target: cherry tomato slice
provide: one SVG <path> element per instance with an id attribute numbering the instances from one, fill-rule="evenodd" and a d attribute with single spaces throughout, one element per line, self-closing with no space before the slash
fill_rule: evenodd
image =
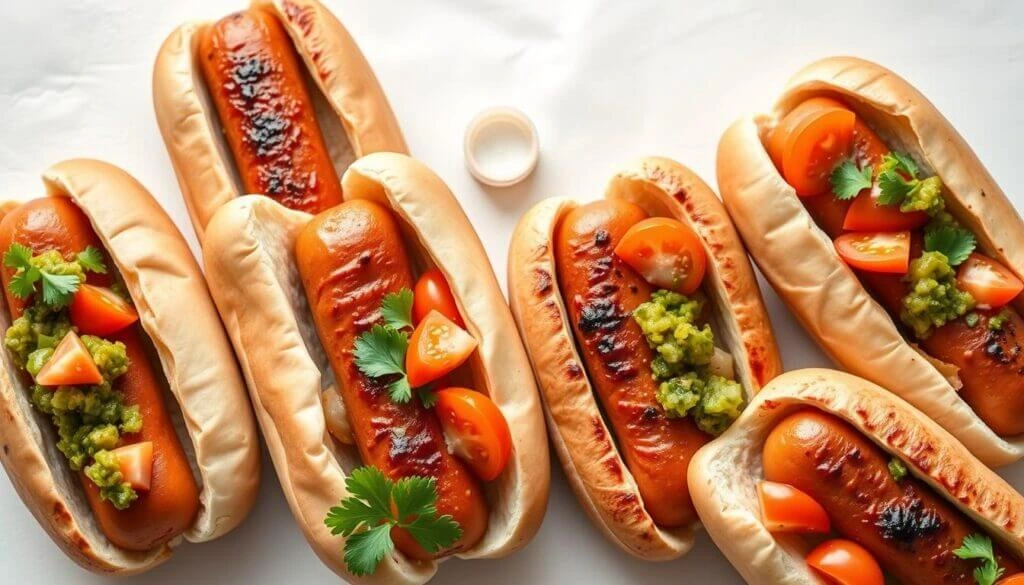
<path id="1" fill-rule="evenodd" d="M 771 532 L 822 533 L 828 533 L 830 529 L 830 521 L 824 508 L 808 494 L 788 484 L 765 481 L 758 483 L 758 492 L 764 525 Z"/>
<path id="2" fill-rule="evenodd" d="M 1024 573 L 1017 573 L 1001 580 L 996 583 L 996 585 L 1024 585 Z"/>
<path id="3" fill-rule="evenodd" d="M 693 293 L 700 285 L 706 270 L 706 255 L 700 238 L 688 227 L 675 219 L 659 217 L 645 219 L 633 225 L 623 236 L 613 252 L 652 285 L 684 294 Z"/>
<path id="4" fill-rule="evenodd" d="M 77 334 L 73 331 L 69 331 L 55 348 L 54 352 L 39 371 L 35 379 L 36 383 L 43 386 L 51 386 L 93 384 L 102 384 L 103 378 L 91 355 Z"/>
<path id="5" fill-rule="evenodd" d="M 406 357 L 406 368 L 409 384 L 415 388 L 435 380 L 454 370 L 465 361 L 477 346 L 477 340 L 438 311 L 431 311 L 416 328 L 411 336 Z"/>
<path id="6" fill-rule="evenodd" d="M 505 468 L 511 455 L 512 439 L 508 424 L 500 410 L 490 398 L 483 394 L 464 388 L 454 387 L 437 391 L 436 411 L 454 453 L 469 465 L 481 480 L 490 481 L 496 479 Z"/>
<path id="7" fill-rule="evenodd" d="M 460 327 L 466 328 L 460 314 L 455 299 L 445 278 L 439 269 L 434 268 L 423 273 L 418 280 L 414 288 L 414 301 L 412 313 L 414 324 L 419 324 L 431 310 L 436 310 Z"/>
<path id="8" fill-rule="evenodd" d="M 802 102 L 782 118 L 774 129 L 768 134 L 767 146 L 769 154 L 784 178 L 795 190 L 798 196 L 804 197 L 816 195 L 830 191 L 830 174 L 839 163 L 850 155 L 853 142 L 853 131 L 856 120 L 856 114 L 842 103 L 831 98 L 815 97 Z"/>
<path id="9" fill-rule="evenodd" d="M 979 253 L 972 253 L 959 269 L 957 279 L 959 288 L 971 294 L 980 308 L 999 308 L 1004 306 L 1014 299 L 1024 288 L 1024 283 L 1008 269 L 995 260 Z"/>
<path id="10" fill-rule="evenodd" d="M 807 564 L 832 580 L 839 585 L 884 585 L 884 577 L 881 569 L 877 562 L 869 552 L 858 544 L 848 540 L 837 539 L 824 542 L 815 548 L 806 558 Z"/>
<path id="11" fill-rule="evenodd" d="M 72 324 L 77 327 L 80 333 L 101 336 L 109 335 L 125 328 L 138 320 L 138 314 L 126 300 L 110 289 L 86 284 L 82 284 L 71 300 L 69 311 Z"/>
<path id="12" fill-rule="evenodd" d="M 913 212 L 907 213 L 900 211 L 898 205 L 882 205 L 877 202 L 877 195 L 874 191 L 870 193 L 862 193 L 854 199 L 844 219 L 843 229 L 850 231 L 868 231 L 891 232 L 911 230 L 921 227 L 928 222 L 929 216 L 924 212 Z"/>
<path id="13" fill-rule="evenodd" d="M 899 232 L 860 232 L 844 234 L 837 238 L 834 243 L 838 253 L 848 265 L 865 271 L 898 274 L 904 274 L 908 271 L 911 239 L 908 230 Z"/>
<path id="14" fill-rule="evenodd" d="M 146 441 L 123 446 L 112 451 L 118 458 L 118 464 L 124 480 L 133 488 L 140 491 L 149 491 L 151 482 L 153 458 L 153 442 Z"/>

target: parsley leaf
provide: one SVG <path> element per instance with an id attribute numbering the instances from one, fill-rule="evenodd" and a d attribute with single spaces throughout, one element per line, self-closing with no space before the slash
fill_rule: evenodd
<path id="1" fill-rule="evenodd" d="M 405 373 L 404 362 L 408 344 L 408 338 L 406 334 L 390 327 L 375 324 L 370 331 L 365 332 L 356 340 L 354 352 L 356 365 L 363 374 L 371 378 L 399 375 L 400 377 L 389 384 L 388 389 L 391 399 L 398 403 L 406 403 L 412 399 L 412 390 Z"/>
<path id="2" fill-rule="evenodd" d="M 332 534 L 347 537 L 344 547 L 344 559 L 349 570 L 354 576 L 373 574 L 379 562 L 395 548 L 390 533 L 393 526 L 404 528 L 425 549 L 434 554 L 450 546 L 461 537 L 462 530 L 450 515 L 438 516 L 436 505 L 436 479 L 417 476 L 406 477 L 394 482 L 375 467 L 367 466 L 354 469 L 346 480 L 346 487 L 351 495 L 329 510 L 324 522 Z"/>
<path id="3" fill-rule="evenodd" d="M 939 252 L 946 256 L 951 266 L 957 266 L 966 260 L 976 246 L 975 236 L 968 230 L 950 225 L 943 225 L 939 226 L 931 226 L 925 231 L 924 240 L 925 251 L 934 251 Z"/>
<path id="4" fill-rule="evenodd" d="M 399 330 L 413 327 L 412 318 L 413 292 L 407 288 L 403 288 L 399 292 L 386 295 L 382 301 L 381 314 L 386 326 Z"/>
<path id="5" fill-rule="evenodd" d="M 964 538 L 961 547 L 952 552 L 960 559 L 973 559 L 982 561 L 982 565 L 976 568 L 973 574 L 978 585 L 993 585 L 1006 570 L 999 567 L 995 557 L 991 540 L 988 536 L 980 534 L 970 534 Z"/>
<path id="6" fill-rule="evenodd" d="M 107 270 L 104 260 L 103 253 L 98 249 L 92 246 L 87 246 L 84 250 L 77 255 L 76 259 L 79 265 L 85 270 L 96 273 L 105 274 Z"/>
<path id="7" fill-rule="evenodd" d="M 846 161 L 832 171 L 830 180 L 835 197 L 841 200 L 848 200 L 857 196 L 861 191 L 872 187 L 872 175 L 873 171 L 870 165 L 860 169 L 851 161 Z"/>

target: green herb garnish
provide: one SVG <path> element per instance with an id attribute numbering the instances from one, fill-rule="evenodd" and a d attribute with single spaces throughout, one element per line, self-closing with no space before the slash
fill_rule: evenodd
<path id="1" fill-rule="evenodd" d="M 866 166 L 862 169 L 858 169 L 855 163 L 848 160 L 834 169 L 830 177 L 833 193 L 839 200 L 848 200 L 857 196 L 861 191 L 872 187 L 872 175 L 873 171 L 871 166 Z"/>
<path id="2" fill-rule="evenodd" d="M 905 464 L 899 459 L 894 457 L 890 459 L 887 467 L 892 477 L 898 482 L 902 481 L 908 475 L 908 470 Z"/>
<path id="3" fill-rule="evenodd" d="M 412 397 L 412 390 L 407 377 L 404 364 L 409 339 L 406 334 L 392 327 L 379 325 L 374 325 L 370 330 L 365 332 L 356 339 L 354 353 L 356 365 L 363 374 L 371 378 L 377 378 L 397 375 L 399 377 L 388 385 L 388 391 L 391 399 L 397 403 L 407 403 Z"/>
<path id="4" fill-rule="evenodd" d="M 980 534 L 970 534 L 964 538 L 962 546 L 954 551 L 954 555 L 961 559 L 974 559 L 982 561 L 982 565 L 974 570 L 973 575 L 978 585 L 993 585 L 1006 570 L 999 567 L 995 557 L 991 540 L 988 536 Z"/>
<path id="5" fill-rule="evenodd" d="M 41 283 L 43 303 L 52 307 L 59 308 L 67 305 L 83 280 L 82 275 L 61 271 L 65 265 L 57 252 L 51 252 L 34 258 L 30 248 L 14 242 L 5 253 L 3 259 L 4 266 L 17 270 L 9 283 L 9 289 L 16 297 L 26 299 L 35 292 L 37 283 Z M 82 269 L 72 264 L 79 273 Z"/>
<path id="6" fill-rule="evenodd" d="M 98 249 L 92 246 L 88 246 L 76 256 L 76 260 L 81 267 L 85 270 L 96 273 L 105 274 L 107 270 L 104 260 L 103 253 Z"/>
<path id="7" fill-rule="evenodd" d="M 461 537 L 462 531 L 457 522 L 449 515 L 439 516 L 436 507 L 436 479 L 416 476 L 403 478 L 395 482 L 389 479 L 378 468 L 367 466 L 355 469 L 346 479 L 346 488 L 351 495 L 329 510 L 324 522 L 333 534 L 347 537 L 344 547 L 344 560 L 349 571 L 356 576 L 373 574 L 380 561 L 395 548 L 389 532 L 396 526 L 405 529 L 416 542 L 431 554 L 436 553 L 452 545 Z"/>
<path id="8" fill-rule="evenodd" d="M 946 256 L 951 266 L 957 266 L 966 260 L 976 247 L 976 238 L 969 230 L 949 225 L 940 225 L 940 226 L 926 228 L 924 238 L 924 246 L 926 251 L 939 252 Z"/>

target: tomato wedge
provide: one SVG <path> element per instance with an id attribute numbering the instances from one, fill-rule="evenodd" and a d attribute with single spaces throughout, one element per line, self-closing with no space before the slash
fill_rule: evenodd
<path id="1" fill-rule="evenodd" d="M 132 488 L 142 491 L 148 491 L 151 485 L 153 458 L 153 442 L 145 441 L 120 447 L 111 451 L 118 456 L 118 462 L 124 481 L 130 484 Z"/>
<path id="2" fill-rule="evenodd" d="M 419 324 L 431 310 L 436 310 L 460 327 L 466 328 L 460 314 L 455 299 L 445 278 L 439 269 L 434 268 L 423 273 L 418 280 L 414 288 L 414 300 L 412 313 L 414 324 Z"/>
<path id="3" fill-rule="evenodd" d="M 837 539 L 824 542 L 815 548 L 806 558 L 807 564 L 832 580 L 839 585 L 884 585 L 884 577 L 881 569 L 877 562 L 869 552 L 858 544 L 848 540 Z"/>
<path id="4" fill-rule="evenodd" d="M 84 384 L 102 384 L 103 378 L 91 355 L 77 334 L 70 330 L 56 347 L 53 354 L 36 375 L 35 382 L 43 386 L 79 385 Z"/>
<path id="5" fill-rule="evenodd" d="M 415 388 L 433 381 L 452 371 L 464 362 L 477 346 L 477 341 L 468 333 L 439 312 L 435 310 L 429 312 L 422 322 L 415 329 L 411 337 L 406 357 L 406 368 L 409 384 Z"/>
<path id="6" fill-rule="evenodd" d="M 69 309 L 71 322 L 81 333 L 100 336 L 106 336 L 121 330 L 138 321 L 138 315 L 134 308 L 122 297 L 110 289 L 86 284 L 82 284 L 72 299 Z"/>
<path id="7" fill-rule="evenodd" d="M 765 481 L 761 481 L 757 486 L 764 526 L 771 532 L 826 533 L 830 531 L 830 521 L 824 508 L 808 494 L 788 484 Z"/>
<path id="8" fill-rule="evenodd" d="M 996 583 L 996 585 L 1024 585 L 1024 573 L 1017 573 L 1001 580 Z"/>
<path id="9" fill-rule="evenodd" d="M 971 294 L 979 308 L 998 308 L 1004 306 L 1014 299 L 1024 288 L 1024 283 L 1008 269 L 997 261 L 979 253 L 972 253 L 960 267 L 958 271 L 957 282 L 959 288 Z"/>
<path id="10" fill-rule="evenodd" d="M 623 236 L 613 252 L 652 285 L 684 294 L 693 293 L 700 285 L 706 270 L 706 255 L 700 238 L 688 227 L 675 219 L 654 216 L 634 224 Z"/>
<path id="11" fill-rule="evenodd" d="M 898 205 L 882 205 L 877 202 L 877 189 L 869 193 L 862 193 L 854 199 L 844 219 L 843 229 L 850 231 L 869 231 L 892 232 L 916 229 L 926 224 L 930 217 L 924 212 L 913 212 L 907 213 L 900 211 Z"/>
<path id="12" fill-rule="evenodd" d="M 506 466 L 511 455 L 512 439 L 508 424 L 501 411 L 490 398 L 483 394 L 466 388 L 454 387 L 437 391 L 436 411 L 453 452 L 470 466 L 479 478 L 485 481 L 491 481 L 497 478 Z"/>
<path id="13" fill-rule="evenodd" d="M 851 153 L 856 114 L 844 104 L 831 98 L 815 97 L 802 102 L 782 118 L 768 136 L 767 147 L 769 154 L 785 180 L 794 188 L 798 196 L 804 197 L 817 195 L 830 190 L 830 176 L 835 167 Z"/>
<path id="14" fill-rule="evenodd" d="M 908 271 L 911 239 L 909 230 L 899 232 L 860 232 L 843 234 L 836 239 L 834 243 L 838 253 L 848 265 L 865 271 L 898 274 L 904 274 Z"/>

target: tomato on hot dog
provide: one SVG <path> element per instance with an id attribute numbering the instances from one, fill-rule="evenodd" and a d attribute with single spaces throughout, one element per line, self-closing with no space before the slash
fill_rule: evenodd
<path id="1" fill-rule="evenodd" d="M 13 368 L 4 374 L 10 389 L 2 398 L 15 419 L 0 431 L 7 446 L 1 459 L 21 496 L 56 542 L 78 563 L 97 572 L 138 573 L 167 558 L 171 544 L 182 536 L 193 541 L 211 540 L 236 526 L 252 506 L 258 482 L 258 444 L 241 379 L 200 273 L 183 239 L 149 194 L 123 171 L 98 161 L 74 160 L 54 165 L 44 176 L 51 196 L 8 207 L 0 225 L 4 269 L 0 272 L 7 309 L 5 345 Z M 186 307 L 192 318 L 187 330 L 174 322 Z M 174 418 L 190 420 L 180 437 Z M 30 432 L 38 415 L 40 432 Z"/>
<path id="2" fill-rule="evenodd" d="M 431 560 L 454 554 L 468 558 L 504 556 L 524 545 L 537 530 L 546 505 L 549 475 L 542 415 L 528 362 L 480 242 L 445 184 L 422 164 L 400 153 L 376 153 L 357 160 L 341 175 L 345 201 L 314 216 L 284 207 L 266 196 L 246 196 L 225 204 L 208 226 L 203 250 L 212 292 L 245 371 L 267 443 L 297 521 L 320 558 L 341 576 L 370 582 L 426 582 L 437 566 Z"/>
<path id="3" fill-rule="evenodd" d="M 779 357 L 751 267 L 720 203 L 711 190 L 685 167 L 667 159 L 648 158 L 627 167 L 611 180 L 604 200 L 581 205 L 560 198 L 540 202 L 521 219 L 514 234 L 509 256 L 510 300 L 542 390 L 557 451 L 580 500 L 600 528 L 629 553 L 647 559 L 672 558 L 688 550 L 697 520 L 684 479 L 693 452 L 725 429 L 751 394 L 780 371 Z"/>
<path id="4" fill-rule="evenodd" d="M 959 136 L 924 97 L 896 75 L 872 63 L 850 58 L 833 58 L 810 65 L 795 77 L 772 115 L 738 121 L 723 137 L 718 154 L 718 174 L 724 200 L 762 272 L 831 356 L 844 367 L 899 394 L 946 427 L 987 463 L 1001 465 L 1024 455 L 1024 447 L 1016 437 L 1024 433 L 1024 356 L 1020 353 L 1024 324 L 1020 317 L 1023 258 L 1019 256 L 1022 220 Z"/>
<path id="5" fill-rule="evenodd" d="M 764 388 L 729 432 L 696 454 L 688 478 L 696 507 L 708 532 L 749 584 L 839 582 L 850 585 L 883 585 L 887 576 L 907 585 L 933 584 L 992 585 L 1003 577 L 1020 579 L 1024 564 L 1024 533 L 1019 522 L 1024 511 L 1024 499 L 933 421 L 882 388 L 848 374 L 826 370 L 802 370 L 784 374 Z"/>

